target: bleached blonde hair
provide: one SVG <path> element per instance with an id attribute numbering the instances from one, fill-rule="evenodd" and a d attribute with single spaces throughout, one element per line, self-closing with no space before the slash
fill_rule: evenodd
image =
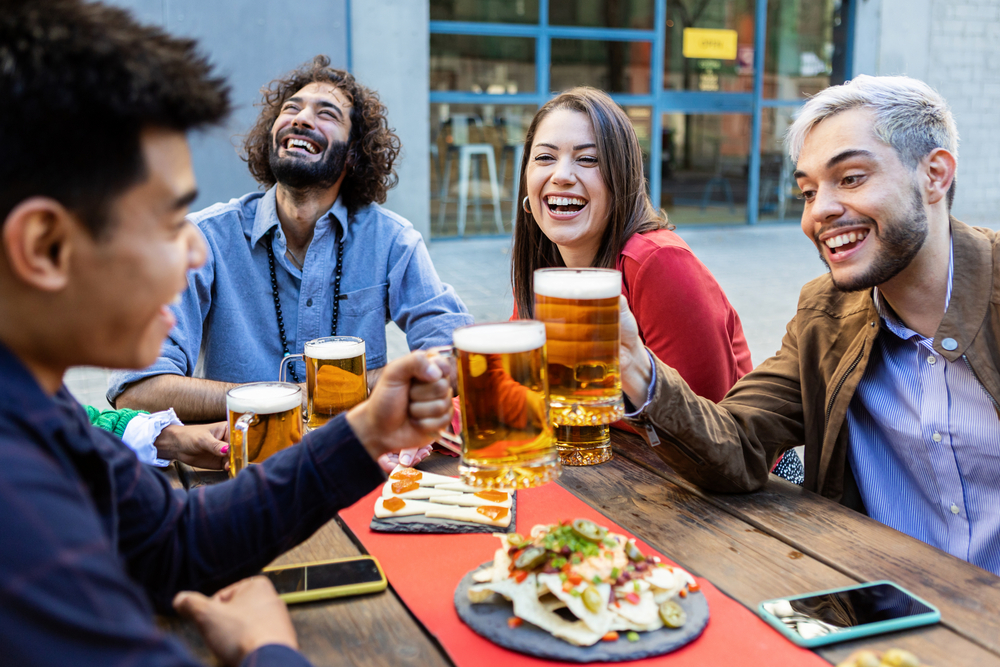
<path id="1" fill-rule="evenodd" d="M 936 148 L 944 148 L 958 158 L 959 134 L 952 113 L 944 98 L 924 82 L 905 76 L 876 76 L 860 75 L 842 85 L 828 87 L 808 100 L 786 133 L 785 147 L 793 163 L 797 162 L 806 137 L 811 130 L 824 120 L 843 111 L 860 108 L 871 110 L 875 116 L 873 129 L 877 137 L 895 150 L 903 163 L 911 169 L 915 168 L 926 155 Z M 949 206 L 954 192 L 954 184 L 949 194 Z"/>

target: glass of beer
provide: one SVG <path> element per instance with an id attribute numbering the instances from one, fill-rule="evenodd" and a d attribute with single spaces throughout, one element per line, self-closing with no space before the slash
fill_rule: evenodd
<path id="1" fill-rule="evenodd" d="M 238 472 L 250 464 L 260 463 L 275 453 L 299 442 L 303 435 L 302 412 L 302 390 L 298 384 L 275 382 L 258 382 L 237 386 L 227 391 L 227 403 L 230 438 L 230 476 L 235 477 Z"/>
<path id="2" fill-rule="evenodd" d="M 564 465 L 593 465 L 609 460 L 612 456 L 609 425 L 624 416 L 619 363 L 619 297 L 622 283 L 620 271 L 604 269 L 550 268 L 536 270 L 533 275 L 534 314 L 546 327 L 551 416 L 561 460 Z"/>
<path id="3" fill-rule="evenodd" d="M 306 430 L 311 431 L 324 425 L 332 418 L 365 400 L 368 395 L 364 339 L 347 336 L 332 336 L 311 340 L 304 345 L 304 354 L 288 355 L 282 361 L 279 368 L 280 381 L 286 381 L 286 363 L 297 358 L 302 358 L 306 367 L 307 408 L 306 413 Z"/>
<path id="4" fill-rule="evenodd" d="M 525 320 L 504 323 L 472 325 L 455 329 L 453 336 L 453 352 L 457 362 L 457 374 L 462 426 L 462 450 L 460 473 L 463 481 L 469 485 L 486 488 L 526 488 L 540 485 L 559 477 L 560 467 L 548 413 L 548 388 L 546 364 L 545 325 L 536 321 Z"/>

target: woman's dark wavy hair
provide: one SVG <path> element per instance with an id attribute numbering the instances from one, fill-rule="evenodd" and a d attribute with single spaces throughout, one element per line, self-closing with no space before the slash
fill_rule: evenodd
<path id="1" fill-rule="evenodd" d="M 569 109 L 587 115 L 594 130 L 599 168 L 608 193 L 610 208 L 607 226 L 592 267 L 613 269 L 626 243 L 634 234 L 669 227 L 665 212 L 655 209 L 646 191 L 641 147 L 628 116 L 605 92 L 589 87 L 577 87 L 564 92 L 544 105 L 535 115 L 526 134 L 521 169 L 512 255 L 512 283 L 518 317 L 524 319 L 533 318 L 533 273 L 535 269 L 565 266 L 557 246 L 544 235 L 532 216 L 519 205 L 527 195 L 526 174 L 535 134 L 541 121 L 556 109 Z"/>
<path id="2" fill-rule="evenodd" d="M 329 58 L 320 54 L 311 61 L 262 89 L 261 112 L 255 125 L 245 137 L 243 157 L 257 182 L 269 187 L 277 182 L 270 168 L 271 132 L 283 102 L 310 83 L 329 83 L 344 93 L 352 104 L 350 113 L 351 127 L 346 167 L 347 173 L 340 190 L 346 207 L 351 211 L 374 202 L 384 203 L 388 190 L 395 186 L 398 180 L 393 165 L 400 151 L 400 141 L 387 123 L 387 110 L 375 92 L 357 82 L 350 73 L 329 67 Z"/>

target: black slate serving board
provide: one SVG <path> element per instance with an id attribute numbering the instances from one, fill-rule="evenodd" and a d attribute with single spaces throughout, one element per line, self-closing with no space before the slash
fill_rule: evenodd
<path id="1" fill-rule="evenodd" d="M 512 533 L 516 531 L 516 517 L 517 495 L 515 491 L 512 495 L 511 518 L 510 525 L 506 529 L 494 526 L 467 522 L 443 519 L 436 519 L 420 516 L 401 517 L 381 519 L 373 516 L 370 525 L 370 529 L 377 532 L 437 534 L 460 534 L 483 533 L 491 534 L 499 532 Z"/>
<path id="2" fill-rule="evenodd" d="M 496 593 L 485 603 L 472 604 L 468 598 L 468 590 L 474 583 L 471 571 L 460 582 L 454 597 L 456 609 L 460 618 L 477 634 L 505 648 L 537 657 L 576 663 L 607 662 L 619 662 L 653 657 L 674 651 L 693 641 L 702 634 L 709 618 L 708 604 L 702 593 L 692 593 L 676 600 L 687 613 L 687 622 L 679 629 L 664 628 L 653 632 L 639 632 L 640 641 L 630 642 L 622 632 L 619 640 L 611 642 L 601 641 L 590 647 L 581 647 L 570 644 L 527 622 L 516 628 L 509 628 L 507 620 L 514 615 L 512 603 Z"/>

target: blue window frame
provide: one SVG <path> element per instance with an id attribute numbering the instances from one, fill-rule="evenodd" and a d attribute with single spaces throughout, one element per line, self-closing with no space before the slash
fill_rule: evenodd
<path id="1" fill-rule="evenodd" d="M 763 109 L 774 107 L 799 107 L 801 99 L 766 98 L 764 94 L 769 0 L 754 0 L 754 19 L 753 87 L 751 92 L 710 92 L 665 90 L 664 85 L 664 48 L 666 41 L 668 0 L 654 0 L 654 29 L 606 28 L 549 25 L 549 0 L 538 0 L 538 23 L 501 23 L 431 20 L 429 26 L 431 34 L 532 38 L 535 44 L 535 91 L 493 94 L 482 92 L 431 90 L 428 97 L 431 104 L 512 104 L 541 106 L 555 95 L 550 82 L 552 40 L 590 40 L 608 42 L 644 42 L 651 45 L 649 94 L 609 93 L 622 106 L 643 106 L 651 109 L 651 135 L 648 178 L 651 198 L 657 205 L 661 200 L 663 115 L 669 113 L 748 114 L 751 118 L 751 131 L 747 191 L 746 224 L 758 222 L 761 179 L 761 129 Z M 853 51 L 853 0 L 830 0 L 839 15 L 842 50 L 839 79 L 848 78 L 852 70 L 851 55 Z"/>

